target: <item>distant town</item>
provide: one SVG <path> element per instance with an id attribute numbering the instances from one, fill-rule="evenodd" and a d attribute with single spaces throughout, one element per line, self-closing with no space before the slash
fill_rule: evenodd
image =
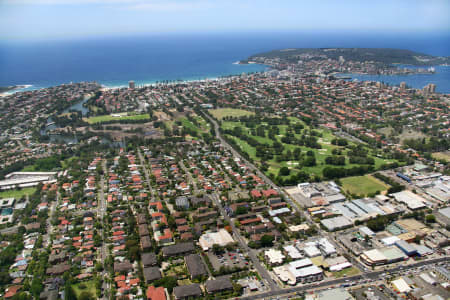
<path id="1" fill-rule="evenodd" d="M 286 49 L 253 56 L 241 63 L 262 63 L 272 68 L 265 72 L 191 82 L 165 82 L 141 86 L 132 81 L 124 88 L 106 88 L 95 82 L 72 83 L 43 89 L 5 94 L 0 99 L 0 299 L 305 299 L 313 300 L 364 299 L 413 299 L 436 300 L 450 298 L 449 256 L 450 252 L 450 95 L 437 93 L 434 83 L 417 90 L 404 83 L 393 86 L 378 82 L 344 80 L 340 75 L 349 73 L 382 74 L 430 73 L 434 69 L 393 68 L 392 63 L 408 64 L 413 60 L 445 63 L 448 59 L 394 51 L 391 57 L 367 60 L 367 49 L 353 50 L 326 49 L 312 50 Z"/>

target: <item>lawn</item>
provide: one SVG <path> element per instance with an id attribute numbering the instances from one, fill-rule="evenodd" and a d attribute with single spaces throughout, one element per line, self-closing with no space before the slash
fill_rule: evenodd
<path id="1" fill-rule="evenodd" d="M 267 175 L 272 174 L 277 176 L 281 167 L 287 167 L 291 170 L 291 174 L 282 178 L 285 179 L 300 170 L 312 175 L 322 176 L 322 172 L 325 167 L 337 167 L 335 166 L 326 164 L 325 158 L 332 155 L 333 149 L 340 149 L 344 151 L 343 156 L 348 149 L 347 148 L 338 146 L 331 144 L 331 141 L 336 138 L 331 130 L 320 128 L 313 128 L 321 136 L 317 138 L 317 142 L 321 145 L 321 149 L 312 148 L 302 145 L 287 144 L 281 142 L 281 138 L 286 135 L 288 128 L 293 126 L 299 123 L 303 125 L 306 131 L 311 129 L 303 122 L 297 118 L 293 117 L 289 117 L 290 125 L 276 125 L 280 133 L 274 137 L 278 142 L 282 143 L 285 151 L 294 151 L 297 147 L 304 154 L 311 150 L 314 154 L 316 159 L 316 166 L 301 166 L 294 158 L 289 161 L 276 161 L 276 157 L 267 161 L 268 167 Z M 246 127 L 245 124 L 237 121 L 222 121 L 221 128 L 225 130 L 233 130 L 234 127 L 238 126 L 242 128 L 245 135 L 250 136 L 259 143 L 271 146 L 275 141 L 267 137 L 268 130 L 264 130 L 267 136 L 263 137 L 251 134 L 251 129 Z M 260 162 L 261 158 L 256 157 L 256 148 L 250 145 L 244 140 L 227 133 L 227 137 L 234 140 L 239 147 L 250 156 L 252 160 Z M 374 166 L 377 170 L 381 165 L 394 162 L 395 160 L 382 158 L 369 154 L 374 160 Z M 358 166 L 360 164 L 351 164 L 347 155 L 346 160 L 345 168 L 350 168 Z M 295 133 L 294 135 L 297 139 L 301 139 L 302 133 Z M 355 145 L 353 142 L 349 141 L 349 145 Z M 262 122 L 261 125 L 268 125 Z"/>
<path id="2" fill-rule="evenodd" d="M 375 192 L 380 191 L 378 192 L 384 191 L 389 188 L 389 186 L 377 179 L 370 175 L 366 175 L 364 176 L 359 176 L 349 177 L 341 179 L 342 185 L 343 190 L 351 194 L 359 195 L 363 195 L 363 196 L 375 193 Z"/>
<path id="3" fill-rule="evenodd" d="M 94 124 L 112 121 L 127 120 L 150 120 L 150 118 L 148 114 L 127 115 L 127 113 L 120 113 L 122 114 L 107 115 L 90 117 L 88 118 L 84 118 L 82 119 L 90 124 Z"/>
<path id="4" fill-rule="evenodd" d="M 9 190 L 0 192 L 0 198 L 10 198 L 12 197 L 18 199 L 25 195 L 29 195 L 33 194 L 36 190 L 36 188 L 34 187 L 29 187 L 27 188 L 17 189 L 13 190 Z"/>
<path id="5" fill-rule="evenodd" d="M 221 120 L 225 117 L 229 116 L 238 117 L 252 115 L 254 115 L 254 112 L 252 112 L 240 109 L 226 108 L 221 108 L 219 109 L 212 109 L 208 111 L 216 118 L 216 119 Z"/>
<path id="6" fill-rule="evenodd" d="M 72 285 L 72 287 L 74 291 L 77 298 L 78 300 L 79 298 L 81 293 L 86 291 L 86 292 L 90 293 L 92 297 L 96 298 L 96 290 L 94 281 L 90 280 L 92 281 L 87 281 Z M 87 287 L 83 288 L 80 288 L 80 285 L 84 285 Z"/>
<path id="7" fill-rule="evenodd" d="M 357 268 L 353 267 L 350 267 L 337 272 L 335 272 L 332 274 L 336 277 L 334 278 L 339 278 L 345 276 L 353 276 L 359 274 L 360 272 Z"/>
<path id="8" fill-rule="evenodd" d="M 432 157 L 436 159 L 448 161 L 446 162 L 450 162 L 450 151 L 446 151 L 448 152 L 438 152 L 432 153 Z"/>

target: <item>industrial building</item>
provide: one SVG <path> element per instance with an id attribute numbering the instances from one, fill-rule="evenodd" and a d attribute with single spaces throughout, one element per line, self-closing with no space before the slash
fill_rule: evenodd
<path id="1" fill-rule="evenodd" d="M 5 180 L 0 180 L 0 190 L 4 190 L 13 189 L 20 187 L 20 188 L 36 186 L 40 183 L 52 183 L 57 182 L 55 178 L 57 174 L 56 172 L 14 172 L 5 176 Z"/>
<path id="2" fill-rule="evenodd" d="M 321 220 L 321 224 L 329 231 L 334 231 L 344 229 L 353 226 L 353 222 L 352 222 L 347 218 L 343 216 L 337 216 L 339 217 L 330 218 Z"/>

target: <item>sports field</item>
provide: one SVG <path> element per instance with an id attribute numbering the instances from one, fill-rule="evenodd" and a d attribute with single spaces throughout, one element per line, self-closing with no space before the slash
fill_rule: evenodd
<path id="1" fill-rule="evenodd" d="M 450 151 L 446 151 L 448 152 L 438 152 L 432 153 L 432 157 L 436 159 L 448 161 L 446 162 L 450 162 Z"/>
<path id="2" fill-rule="evenodd" d="M 252 112 L 240 109 L 226 108 L 222 108 L 218 109 L 213 109 L 209 110 L 209 111 L 216 119 L 221 120 L 225 117 L 231 116 L 234 117 L 239 117 L 243 116 L 254 115 L 254 112 Z"/>
<path id="3" fill-rule="evenodd" d="M 351 194 L 357 195 L 364 196 L 375 193 L 378 191 L 380 192 L 386 190 L 390 187 L 384 183 L 370 175 L 366 175 L 364 176 L 358 176 L 343 178 L 341 179 L 342 185 L 343 190 Z"/>
<path id="4" fill-rule="evenodd" d="M 94 124 L 112 121 L 129 120 L 143 120 L 150 119 L 148 114 L 127 115 L 126 113 L 122 114 L 114 114 L 110 115 L 96 116 L 82 119 L 85 121 L 89 123 L 90 124 Z"/>
<path id="5" fill-rule="evenodd" d="M 26 188 L 18 189 L 4 191 L 0 192 L 0 198 L 10 198 L 12 197 L 18 199 L 25 195 L 29 195 L 33 194 L 36 190 L 36 188 L 34 187 L 30 187 Z"/>

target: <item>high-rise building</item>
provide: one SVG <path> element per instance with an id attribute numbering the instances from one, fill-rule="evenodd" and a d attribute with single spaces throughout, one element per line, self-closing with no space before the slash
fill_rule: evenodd
<path id="1" fill-rule="evenodd" d="M 405 82 L 401 82 L 400 84 L 400 88 L 403 90 L 407 89 L 406 88 L 406 83 Z"/>
<path id="2" fill-rule="evenodd" d="M 129 89 L 134 89 L 135 87 L 135 82 L 133 81 L 129 81 Z"/>
<path id="3" fill-rule="evenodd" d="M 430 85 L 429 83 L 429 89 L 430 93 L 435 93 L 436 89 L 436 85 L 431 83 Z"/>

